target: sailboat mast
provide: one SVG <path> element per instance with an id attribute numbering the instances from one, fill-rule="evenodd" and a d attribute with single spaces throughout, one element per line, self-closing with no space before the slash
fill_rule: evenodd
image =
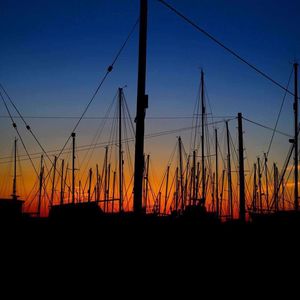
<path id="1" fill-rule="evenodd" d="M 52 188 L 51 195 L 51 207 L 53 204 L 54 199 L 55 185 L 56 169 L 57 162 L 57 158 L 55 155 L 54 159 L 53 170 Z"/>
<path id="2" fill-rule="evenodd" d="M 215 153 L 216 157 L 215 164 L 215 176 L 216 180 L 215 181 L 216 199 L 216 213 L 218 217 L 219 215 L 219 194 L 218 175 L 218 167 L 219 169 L 218 162 L 218 136 L 217 129 L 215 129 Z"/>
<path id="3" fill-rule="evenodd" d="M 230 217 L 232 220 L 233 216 L 233 209 L 232 192 L 232 186 L 231 167 L 231 159 L 230 146 L 229 129 L 228 125 L 228 121 L 226 121 L 227 142 L 227 154 L 228 172 L 228 192 L 229 210 Z"/>
<path id="4" fill-rule="evenodd" d="M 123 181 L 122 177 L 123 173 L 123 168 L 122 149 L 122 95 L 123 91 L 122 88 L 119 88 L 119 211 L 120 213 L 123 209 Z"/>
<path id="5" fill-rule="evenodd" d="M 13 191 L 12 196 L 13 200 L 17 200 L 18 196 L 17 195 L 17 191 L 16 193 L 17 187 L 16 179 L 17 175 L 17 140 L 15 137 L 14 144 L 14 169 L 13 186 Z"/>
<path id="6" fill-rule="evenodd" d="M 242 114 L 238 112 L 238 130 L 239 150 L 239 217 L 240 221 L 245 221 L 245 183 L 244 164 L 244 152 L 243 135 L 242 118 Z"/>
<path id="7" fill-rule="evenodd" d="M 262 187 L 261 176 L 262 178 L 261 169 L 260 159 L 258 156 L 257 160 L 258 172 L 258 180 L 259 202 L 260 211 L 263 212 L 262 195 Z"/>
<path id="8" fill-rule="evenodd" d="M 43 155 L 41 155 L 40 169 L 39 184 L 39 192 L 38 201 L 37 214 L 39 218 L 41 214 L 41 206 L 42 194 L 43 178 L 44 167 L 43 166 Z"/>
<path id="9" fill-rule="evenodd" d="M 90 168 L 89 171 L 89 180 L 88 195 L 88 202 L 92 201 L 91 200 L 91 188 L 92 174 L 92 168 Z"/>
<path id="10" fill-rule="evenodd" d="M 72 136 L 72 143 L 73 147 L 72 152 L 72 202 L 74 205 L 75 201 L 75 139 L 76 135 L 74 131 L 71 136 Z"/>
<path id="11" fill-rule="evenodd" d="M 61 184 L 60 199 L 60 204 L 62 205 L 64 201 L 64 159 L 62 160 L 61 171 Z"/>
<path id="12" fill-rule="evenodd" d="M 266 202 L 268 210 L 269 210 L 269 191 L 268 174 L 268 160 L 267 155 L 268 154 L 264 153 L 264 158 L 265 158 L 264 162 L 265 174 L 266 190 Z"/>
<path id="13" fill-rule="evenodd" d="M 201 127 L 202 132 L 201 135 L 201 154 L 202 172 L 202 195 L 203 203 L 205 203 L 205 182 L 206 178 L 205 169 L 204 150 L 204 126 L 205 112 L 204 93 L 204 73 L 202 69 L 201 72 L 201 104 L 202 102 L 201 108 L 202 106 L 201 113 L 201 118 L 202 122 Z"/>
<path id="14" fill-rule="evenodd" d="M 144 190 L 145 195 L 144 198 L 145 196 L 144 205 L 144 211 L 147 212 L 148 197 L 149 185 L 149 163 L 150 155 L 147 155 L 146 163 L 146 167 L 145 182 L 145 192 Z"/>
<path id="15" fill-rule="evenodd" d="M 298 64 L 294 62 L 294 157 L 295 155 L 294 162 L 294 209 L 297 210 L 299 205 L 298 200 L 298 125 L 299 127 L 298 120 Z"/>
<path id="16" fill-rule="evenodd" d="M 164 211 L 164 215 L 166 214 L 166 210 L 168 198 L 168 190 L 169 178 L 169 174 L 170 166 L 167 167 L 166 181 L 166 185 L 165 196 Z"/>
<path id="17" fill-rule="evenodd" d="M 184 194 L 183 177 L 183 170 L 182 153 L 182 144 L 181 137 L 178 138 L 179 152 L 179 164 L 180 180 L 181 196 L 181 208 L 183 211 L 184 205 Z"/>
<path id="18" fill-rule="evenodd" d="M 148 0 L 140 0 L 140 21 L 139 44 L 139 52 L 138 75 L 137 98 L 136 127 L 135 152 L 134 188 L 134 212 L 137 214 L 142 213 L 142 189 L 143 183 L 144 161 L 144 141 L 145 121 L 146 109 L 148 106 L 148 97 L 145 93 L 146 83 L 146 65 L 147 43 L 147 22 Z"/>

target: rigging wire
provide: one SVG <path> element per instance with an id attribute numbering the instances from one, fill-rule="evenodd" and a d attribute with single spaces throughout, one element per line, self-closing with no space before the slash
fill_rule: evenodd
<path id="1" fill-rule="evenodd" d="M 281 104 L 277 117 L 274 128 L 269 144 L 266 156 L 268 157 L 273 141 L 280 117 L 283 107 L 287 94 L 287 91 L 285 91 Z M 288 82 L 286 86 L 286 89 L 290 88 L 289 87 L 290 82 L 293 72 L 293 67 L 289 77 Z"/>
<path id="2" fill-rule="evenodd" d="M 258 126 L 266 129 L 269 130 L 273 131 L 275 129 L 268 126 L 262 124 L 255 121 L 253 121 L 247 118 L 243 117 L 242 117 L 244 120 L 249 122 Z M 289 134 L 285 133 L 281 131 L 275 130 L 275 132 L 290 138 L 293 137 Z"/>
<path id="3" fill-rule="evenodd" d="M 206 36 L 221 47 L 232 55 L 240 61 L 242 62 L 266 79 L 274 84 L 291 95 L 294 96 L 294 94 L 277 81 L 267 74 L 251 63 L 245 59 L 240 55 L 236 52 L 225 45 L 212 35 L 199 26 L 193 21 L 180 12 L 172 6 L 165 1 L 163 0 L 156 0 L 172 11 L 178 16 L 191 25 L 200 32 Z"/>

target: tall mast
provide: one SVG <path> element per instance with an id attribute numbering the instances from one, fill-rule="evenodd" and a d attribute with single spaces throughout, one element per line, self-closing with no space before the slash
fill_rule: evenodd
<path id="1" fill-rule="evenodd" d="M 57 159 L 56 155 L 54 158 L 53 171 L 52 187 L 51 196 L 51 207 L 53 204 L 54 199 L 55 185 L 56 169 Z"/>
<path id="2" fill-rule="evenodd" d="M 258 156 L 257 160 L 258 170 L 258 180 L 259 202 L 260 211 L 262 212 L 263 211 L 262 198 L 262 186 L 261 179 L 262 175 L 261 172 L 260 159 Z"/>
<path id="3" fill-rule="evenodd" d="M 88 202 L 92 201 L 91 200 L 91 188 L 92 174 L 92 168 L 90 168 L 89 171 L 89 179 L 88 194 Z"/>
<path id="4" fill-rule="evenodd" d="M 194 149 L 193 154 L 193 164 L 192 171 L 193 169 L 192 178 L 192 196 L 190 201 L 190 205 L 195 203 L 196 197 L 196 152 Z"/>
<path id="5" fill-rule="evenodd" d="M 257 207 L 257 183 L 256 176 L 257 172 L 256 169 L 256 165 L 254 162 L 254 170 L 253 185 L 253 211 L 256 211 Z"/>
<path id="6" fill-rule="evenodd" d="M 144 205 L 144 211 L 147 212 L 148 195 L 149 185 L 149 163 L 150 155 L 147 155 L 146 163 L 146 167 L 145 182 L 145 193 L 144 198 L 145 196 Z"/>
<path id="7" fill-rule="evenodd" d="M 202 122 L 201 129 L 202 130 L 201 137 L 201 153 L 202 171 L 202 195 L 203 203 L 205 203 L 205 182 L 206 178 L 205 169 L 204 150 L 204 130 L 205 112 L 204 93 L 204 73 L 202 69 L 201 72 L 201 104 L 202 102 L 201 109 L 201 118 Z"/>
<path id="8" fill-rule="evenodd" d="M 239 149 L 239 218 L 241 221 L 245 221 L 245 183 L 244 164 L 244 152 L 243 137 L 242 118 L 242 114 L 238 112 L 238 129 Z"/>
<path id="9" fill-rule="evenodd" d="M 41 214 L 41 206 L 42 194 L 43 178 L 44 167 L 43 166 L 43 155 L 41 155 L 40 169 L 39 184 L 39 192 L 38 201 L 37 214 L 39 218 Z"/>
<path id="10" fill-rule="evenodd" d="M 64 201 L 64 159 L 62 160 L 61 171 L 61 184 L 60 199 L 60 204 L 62 205 Z"/>
<path id="11" fill-rule="evenodd" d="M 196 177 L 197 175 L 196 182 L 196 190 L 194 204 L 196 204 L 198 199 L 199 193 L 200 176 L 200 164 L 201 163 L 197 162 L 197 173 Z"/>
<path id="12" fill-rule="evenodd" d="M 164 211 L 164 215 L 166 214 L 166 210 L 168 198 L 168 188 L 169 178 L 169 174 L 170 166 L 167 167 L 166 180 L 166 185 L 165 196 Z"/>
<path id="13" fill-rule="evenodd" d="M 231 162 L 230 145 L 229 130 L 228 125 L 228 121 L 226 121 L 227 142 L 227 153 L 228 173 L 228 193 L 229 209 L 230 217 L 233 218 L 233 209 L 232 192 L 232 185 L 231 168 Z"/>
<path id="14" fill-rule="evenodd" d="M 277 212 L 279 208 L 278 201 L 279 200 L 278 197 L 278 170 L 276 165 L 274 162 L 274 199 L 275 205 L 275 209 Z"/>
<path id="15" fill-rule="evenodd" d="M 266 200 L 267 208 L 269 211 L 269 191 L 268 174 L 268 163 L 267 165 L 268 161 L 267 155 L 268 154 L 264 153 L 264 159 L 265 157 L 264 162 L 265 175 L 266 191 Z"/>
<path id="16" fill-rule="evenodd" d="M 216 181 L 215 179 L 216 199 L 216 213 L 218 217 L 219 215 L 219 195 L 218 178 L 219 178 L 218 173 L 218 167 L 219 169 L 218 162 L 218 138 L 217 129 L 215 129 L 215 152 L 216 156 L 215 167 L 216 167 L 215 171 L 215 175 Z"/>
<path id="17" fill-rule="evenodd" d="M 122 95 L 123 91 L 122 88 L 119 88 L 119 211 L 120 213 L 123 209 L 123 179 L 122 181 L 123 175 L 123 168 L 122 149 Z"/>
<path id="18" fill-rule="evenodd" d="M 79 181 L 79 185 L 78 198 L 78 202 L 81 203 L 81 199 L 82 189 L 82 184 L 80 179 Z"/>
<path id="19" fill-rule="evenodd" d="M 175 200 L 175 210 L 177 213 L 178 209 L 179 191 L 179 170 L 177 166 L 176 171 L 175 177 L 176 185 Z"/>
<path id="20" fill-rule="evenodd" d="M 13 189 L 12 198 L 13 200 L 17 200 L 18 196 L 17 195 L 17 180 L 16 182 L 17 174 L 17 140 L 15 137 L 14 144 L 14 170 L 13 185 Z"/>
<path id="21" fill-rule="evenodd" d="M 113 185 L 112 200 L 112 213 L 114 212 L 114 208 L 115 194 L 116 178 L 116 171 L 114 171 L 113 174 Z"/>
<path id="22" fill-rule="evenodd" d="M 183 170 L 182 153 L 182 144 L 181 137 L 178 138 L 179 150 L 179 164 L 180 180 L 181 197 L 181 208 L 183 211 L 184 205 L 184 194 L 183 177 Z"/>
<path id="23" fill-rule="evenodd" d="M 74 131 L 71 136 L 72 136 L 72 142 L 73 146 L 72 155 L 72 202 L 74 205 L 75 201 L 75 137 L 76 135 Z"/>
<path id="24" fill-rule="evenodd" d="M 107 192 L 106 207 L 106 211 L 108 212 L 109 197 L 110 193 L 110 185 L 111 169 L 111 165 L 109 162 L 108 167 L 108 171 L 107 186 Z"/>
<path id="25" fill-rule="evenodd" d="M 105 212 L 107 196 L 107 182 L 108 184 L 107 176 L 107 172 L 108 156 L 108 146 L 105 147 L 105 151 L 104 168 L 104 201 L 103 208 L 104 212 Z"/>
<path id="26" fill-rule="evenodd" d="M 225 170 L 223 170 L 222 173 L 221 189 L 220 198 L 219 214 L 221 217 L 222 213 L 222 209 L 223 197 L 224 186 L 225 174 Z"/>
<path id="27" fill-rule="evenodd" d="M 100 195 L 99 190 L 100 192 L 99 181 L 99 171 L 98 164 L 96 164 L 96 200 L 98 203 Z"/>
<path id="28" fill-rule="evenodd" d="M 147 12 L 148 0 L 140 0 L 140 22 L 139 45 L 139 52 L 138 75 L 137 100 L 136 125 L 135 154 L 134 186 L 134 212 L 138 214 L 142 212 L 142 189 L 143 181 L 144 163 L 143 159 L 144 153 L 144 141 L 145 121 L 146 109 L 148 106 L 148 97 L 145 93 L 146 83 L 146 65 L 147 43 Z"/>
<path id="29" fill-rule="evenodd" d="M 294 158 L 294 205 L 294 209 L 297 210 L 299 205 L 298 200 L 298 125 L 298 75 L 298 64 L 294 62 Z"/>

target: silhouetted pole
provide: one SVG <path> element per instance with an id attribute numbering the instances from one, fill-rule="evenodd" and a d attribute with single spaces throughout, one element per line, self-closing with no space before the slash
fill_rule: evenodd
<path id="1" fill-rule="evenodd" d="M 231 168 L 231 161 L 230 144 L 230 139 L 229 134 L 228 121 L 226 121 L 226 125 L 227 141 L 227 153 L 228 175 L 228 199 L 229 203 L 230 217 L 233 218 L 233 209 L 232 192 L 232 185 Z"/>
<path id="2" fill-rule="evenodd" d="M 262 196 L 262 183 L 261 179 L 262 175 L 261 170 L 260 158 L 258 156 L 257 160 L 258 170 L 258 183 L 259 199 L 259 203 L 261 213 L 263 211 Z"/>
<path id="3" fill-rule="evenodd" d="M 89 180 L 88 195 L 88 202 L 92 201 L 91 200 L 91 188 L 92 174 L 92 168 L 90 168 L 89 171 Z"/>
<path id="4" fill-rule="evenodd" d="M 107 195 L 107 175 L 108 159 L 108 146 L 105 147 L 105 151 L 104 168 L 104 199 L 103 208 L 104 212 L 105 212 Z"/>
<path id="5" fill-rule="evenodd" d="M 222 213 L 222 209 L 223 197 L 224 188 L 225 174 L 225 170 L 222 171 L 221 187 L 220 200 L 219 214 L 221 217 Z"/>
<path id="6" fill-rule="evenodd" d="M 299 205 L 298 202 L 298 125 L 298 75 L 298 64 L 294 62 L 294 120 L 294 152 L 295 156 L 294 161 L 294 209 L 297 210 Z"/>
<path id="7" fill-rule="evenodd" d="M 122 95 L 123 91 L 122 88 L 119 88 L 118 97 L 119 95 L 119 212 L 123 211 L 123 182 L 122 178 L 123 172 L 123 168 L 122 149 Z"/>
<path id="8" fill-rule="evenodd" d="M 111 165 L 109 162 L 108 167 L 108 184 L 107 193 L 106 206 L 106 210 L 108 213 L 109 194 L 110 196 L 110 185 L 111 169 Z"/>
<path id="9" fill-rule="evenodd" d="M 205 171 L 205 163 L 204 154 L 205 156 L 204 149 L 205 149 L 204 144 L 204 127 L 205 121 L 204 123 L 205 116 L 205 112 L 204 93 L 204 73 L 202 69 L 201 71 L 201 104 L 202 102 L 201 108 L 202 106 L 201 113 L 202 126 L 201 141 L 201 153 L 202 171 L 202 193 L 203 203 L 205 203 L 205 190 L 206 192 L 205 185 L 206 176 Z"/>
<path id="10" fill-rule="evenodd" d="M 254 162 L 254 170 L 253 185 L 253 211 L 256 211 L 257 207 L 257 187 L 256 172 L 257 174 L 256 169 L 256 165 Z"/>
<path id="11" fill-rule="evenodd" d="M 112 202 L 112 212 L 114 212 L 114 208 L 115 194 L 116 178 L 116 171 L 114 171 L 113 174 L 113 187 Z"/>
<path id="12" fill-rule="evenodd" d="M 264 162 L 265 174 L 266 190 L 266 198 L 267 208 L 269 211 L 269 191 L 268 174 L 268 160 L 267 155 L 268 154 L 264 153 L 264 158 L 265 158 Z"/>
<path id="13" fill-rule="evenodd" d="M 79 182 L 79 187 L 78 198 L 78 202 L 81 203 L 81 199 L 82 189 L 82 184 L 80 179 Z"/>
<path id="14" fill-rule="evenodd" d="M 218 138 L 217 129 L 215 129 L 215 145 L 216 161 L 215 160 L 216 167 L 215 171 L 216 183 L 215 181 L 216 188 L 215 186 L 216 192 L 216 213 L 218 217 L 219 215 L 219 192 L 218 177 L 219 179 L 218 170 L 219 166 L 218 165 Z"/>
<path id="15" fill-rule="evenodd" d="M 169 178 L 169 174 L 170 166 L 167 167 L 166 180 L 166 184 L 165 197 L 164 210 L 164 214 L 166 214 L 166 210 L 168 198 L 168 190 Z"/>
<path id="16" fill-rule="evenodd" d="M 149 187 L 149 163 L 150 155 L 147 155 L 146 163 L 146 167 L 145 182 L 145 193 L 144 198 L 145 196 L 144 207 L 144 211 L 147 212 L 148 195 Z"/>
<path id="17" fill-rule="evenodd" d="M 238 112 L 238 130 L 239 150 L 239 200 L 239 218 L 241 221 L 245 221 L 245 184 L 244 163 L 244 154 L 243 135 L 242 118 L 242 114 Z"/>
<path id="18" fill-rule="evenodd" d="M 44 167 L 43 166 L 43 155 L 41 155 L 40 169 L 39 184 L 39 192 L 38 201 L 37 214 L 39 218 L 41 214 L 41 208 L 42 194 L 43 178 Z"/>
<path id="19" fill-rule="evenodd" d="M 196 203 L 198 199 L 199 192 L 200 176 L 200 164 L 201 163 L 197 162 L 197 173 L 196 177 L 197 175 L 196 182 L 196 195 L 194 203 L 196 204 Z"/>
<path id="20" fill-rule="evenodd" d="M 179 166 L 180 180 L 181 198 L 181 208 L 183 211 L 184 205 L 184 194 L 183 177 L 183 170 L 182 153 L 182 144 L 181 137 L 178 138 L 179 160 Z"/>
<path id="21" fill-rule="evenodd" d="M 278 202 L 278 170 L 276 165 L 274 162 L 274 197 L 275 207 L 275 211 L 278 211 L 279 207 Z"/>
<path id="22" fill-rule="evenodd" d="M 52 188 L 51 195 L 51 207 L 53 204 L 54 199 L 55 185 L 56 169 L 57 162 L 57 158 L 55 155 L 54 159 L 53 170 Z"/>
<path id="23" fill-rule="evenodd" d="M 175 210 L 177 213 L 178 209 L 179 193 L 179 170 L 177 166 L 175 175 L 176 177 L 175 176 L 176 185 L 175 200 Z"/>
<path id="24" fill-rule="evenodd" d="M 196 152 L 194 149 L 193 154 L 193 166 L 192 183 L 192 201 L 193 199 L 192 203 L 191 202 L 190 200 L 190 204 L 193 204 L 194 204 L 196 197 Z"/>
<path id="25" fill-rule="evenodd" d="M 15 137 L 14 144 L 14 170 L 13 185 L 13 189 L 12 198 L 13 200 L 17 200 L 18 196 L 17 195 L 17 179 L 16 181 L 17 175 L 17 140 Z"/>
<path id="26" fill-rule="evenodd" d="M 72 136 L 73 147 L 72 154 L 72 202 L 74 205 L 75 201 L 75 138 L 76 134 L 73 132 L 71 136 Z"/>
<path id="27" fill-rule="evenodd" d="M 144 162 L 143 155 L 144 157 L 144 139 L 145 121 L 146 109 L 148 106 L 148 98 L 145 93 L 146 81 L 146 63 L 147 41 L 147 0 L 140 0 L 140 21 L 139 44 L 139 51 L 138 74 L 137 101 L 136 124 L 135 154 L 134 186 L 134 212 L 138 214 L 142 212 L 142 188 L 143 184 Z"/>
<path id="28" fill-rule="evenodd" d="M 61 184 L 60 199 L 60 204 L 62 205 L 64 202 L 64 159 L 62 160 L 61 171 Z"/>

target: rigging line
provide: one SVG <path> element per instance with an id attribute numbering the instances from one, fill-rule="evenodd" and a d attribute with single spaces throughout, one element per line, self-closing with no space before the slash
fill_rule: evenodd
<path id="1" fill-rule="evenodd" d="M 126 39 L 119 50 L 112 63 L 108 68 L 105 74 L 100 83 L 96 89 L 90 100 L 79 119 L 76 124 L 72 132 L 76 132 L 75 131 L 79 125 L 82 119 L 86 113 L 91 104 L 95 98 L 99 90 L 103 84 L 109 74 L 113 69 L 114 65 L 118 59 L 125 47 L 130 38 L 135 30 L 135 29 L 139 22 L 139 18 L 138 18 L 131 30 Z"/>
<path id="2" fill-rule="evenodd" d="M 50 161 L 52 165 L 53 163 L 42 145 L 41 144 L 34 132 L 32 130 L 28 123 L 26 121 L 17 107 L 14 103 L 9 95 L 1 83 L 0 82 L 0 86 L 3 91 L 9 100 L 11 104 L 14 108 L 21 119 L 25 125 L 26 129 L 28 130 L 35 140 L 43 152 L 46 156 L 49 161 Z M 11 115 L 10 116 L 11 118 Z"/>
<path id="3" fill-rule="evenodd" d="M 189 119 L 193 119 L 198 115 L 194 113 L 193 116 L 146 116 L 145 119 L 150 120 L 168 120 Z M 70 119 L 70 120 L 79 118 L 79 116 L 61 116 L 63 115 L 57 116 L 46 116 L 40 115 L 42 116 L 35 116 L 29 115 L 27 116 L 23 116 L 24 118 L 29 119 L 64 119 L 62 120 Z M 81 118 L 84 120 L 98 120 L 105 119 L 110 120 L 108 119 L 112 119 L 115 117 L 111 117 L 99 116 L 100 117 L 92 116 L 88 116 Z M 236 116 L 219 116 L 213 115 L 213 118 L 224 119 L 229 118 L 233 118 Z M 0 115 L 0 119 L 6 119 L 10 117 L 5 115 Z M 128 119 L 132 122 L 133 122 L 134 118 L 130 116 L 125 118 Z M 16 115 L 12 115 L 14 119 L 20 119 L 20 116 Z"/>
<path id="4" fill-rule="evenodd" d="M 199 26 L 194 22 L 169 4 L 166 1 L 162 0 L 158 0 L 158 3 L 159 2 L 175 13 L 177 15 L 195 28 L 224 49 L 239 60 L 255 71 L 266 79 L 268 80 L 277 86 L 291 95 L 294 96 L 294 94 L 277 81 L 272 78 L 264 72 L 257 67 L 252 64 L 245 59 L 241 57 L 238 53 L 234 51 L 225 45 L 216 38 Z"/>
<path id="5" fill-rule="evenodd" d="M 128 35 L 126 39 L 117 53 L 111 65 L 108 67 L 106 72 L 104 76 L 97 87 L 90 100 L 86 106 L 78 121 L 76 123 L 71 133 L 75 132 L 83 118 L 99 91 L 106 79 L 113 69 L 114 65 L 118 59 L 125 47 L 130 38 L 135 30 L 136 27 L 139 22 L 139 18 L 138 18 Z M 57 158 L 59 158 L 73 135 L 69 135 L 63 147 L 59 153 Z M 50 172 L 52 171 L 53 165 L 52 166 Z M 47 177 L 49 174 L 48 172 Z"/>
<path id="6" fill-rule="evenodd" d="M 270 141 L 267 152 L 266 156 L 268 157 L 273 141 L 278 124 L 283 107 L 284 103 L 286 98 L 287 92 L 285 91 L 280 108 L 275 125 Z M 292 70 L 290 74 L 286 88 L 287 90 L 289 87 L 290 82 L 293 72 L 293 67 Z"/>
<path id="7" fill-rule="evenodd" d="M 152 133 L 147 134 L 145 135 L 145 139 L 155 138 L 161 136 L 173 134 L 184 131 L 192 130 L 195 126 L 193 127 L 187 127 L 179 128 L 172 130 L 160 131 Z M 117 141 L 112 141 L 114 142 L 110 143 L 108 141 L 104 142 L 86 145 L 76 147 L 76 151 L 89 151 L 93 146 L 97 146 L 99 148 L 103 147 L 107 145 L 113 145 L 117 143 Z M 54 150 L 48 151 L 48 153 L 55 153 L 59 152 L 63 153 L 64 149 L 58 149 Z M 129 138 L 125 139 L 122 139 L 122 143 L 129 142 L 133 142 L 135 138 Z M 206 125 L 211 125 L 219 123 L 223 123 L 225 121 L 221 120 L 223 121 L 217 121 L 213 123 L 209 123 Z M 0 160 L 7 159 L 10 157 L 0 157 Z M 11 161 L 2 161 L 0 164 L 8 163 Z M 31 155 L 39 155 L 42 153 L 35 153 Z M 228 119 L 228 121 L 230 121 L 237 118 L 232 118 L 234 119 Z M 69 153 L 72 151 L 70 150 L 64 153 Z M 34 158 L 38 160 L 39 157 Z M 24 155 L 20 155 L 21 158 Z M 21 161 L 25 160 L 27 159 L 21 159 L 23 160 Z M 202 126 L 197 126 L 200 127 Z"/>
<path id="8" fill-rule="evenodd" d="M 3 102 L 12 122 L 12 124 L 15 130 L 16 131 L 19 138 L 26 153 L 27 157 L 28 157 L 35 172 L 38 178 L 39 175 L 36 169 L 32 159 L 23 140 L 22 136 L 21 136 L 17 127 L 17 125 L 14 121 L 13 117 L 12 116 L 5 100 L 0 90 L 0 94 Z"/>
<path id="9" fill-rule="evenodd" d="M 274 129 L 265 125 L 259 123 L 248 119 L 244 117 L 242 117 L 244 120 L 256 125 L 266 129 L 271 130 L 273 131 Z M 276 132 L 287 137 L 291 138 L 292 136 L 286 133 L 276 130 Z"/>

